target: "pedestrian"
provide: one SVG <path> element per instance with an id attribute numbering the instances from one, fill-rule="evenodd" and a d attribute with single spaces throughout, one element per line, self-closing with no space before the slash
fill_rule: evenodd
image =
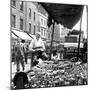
<path id="1" fill-rule="evenodd" d="M 54 46 L 54 51 L 53 49 L 52 54 L 53 58 L 51 59 L 56 59 L 57 57 L 57 51 L 55 47 Z"/>
<path id="2" fill-rule="evenodd" d="M 25 60 L 26 65 L 28 62 L 28 46 L 26 42 L 24 47 L 25 51 L 25 54 L 24 52 Z"/>
<path id="3" fill-rule="evenodd" d="M 11 48 L 11 52 L 12 58 L 12 63 L 13 61 L 15 65 L 15 58 L 14 47 L 15 43 L 14 43 Z"/>
<path id="4" fill-rule="evenodd" d="M 64 48 L 64 46 L 61 46 L 60 51 L 60 60 L 63 60 Z"/>
<path id="5" fill-rule="evenodd" d="M 15 53 L 16 65 L 16 69 L 18 73 L 20 70 L 20 63 L 24 72 L 24 58 L 23 60 L 24 57 L 22 49 L 20 42 L 20 39 L 18 39 L 15 47 Z"/>
<path id="6" fill-rule="evenodd" d="M 25 40 L 22 40 L 21 42 L 22 44 L 24 56 L 25 62 L 27 65 L 27 60 L 28 52 L 28 48 L 26 43 Z"/>

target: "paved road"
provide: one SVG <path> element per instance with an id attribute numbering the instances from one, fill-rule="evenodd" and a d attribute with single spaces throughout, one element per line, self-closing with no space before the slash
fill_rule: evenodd
<path id="1" fill-rule="evenodd" d="M 13 78 L 16 72 L 16 64 L 12 63 L 12 67 L 11 71 L 12 77 Z M 25 70 L 22 72 L 25 72 L 29 70 L 30 70 L 30 64 L 31 66 L 30 61 L 30 59 L 28 59 L 28 63 L 26 64 L 25 65 Z M 20 64 L 20 71 L 22 71 L 22 68 Z"/>

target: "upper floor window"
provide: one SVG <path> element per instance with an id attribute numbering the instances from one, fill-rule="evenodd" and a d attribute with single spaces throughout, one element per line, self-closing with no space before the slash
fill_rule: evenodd
<path id="1" fill-rule="evenodd" d="M 23 11 L 23 1 L 20 1 L 20 10 Z"/>
<path id="2" fill-rule="evenodd" d="M 44 28 L 44 37 L 46 34 L 46 30 Z"/>
<path id="3" fill-rule="evenodd" d="M 41 19 L 41 25 L 43 25 L 43 19 Z"/>
<path id="4" fill-rule="evenodd" d="M 31 23 L 29 23 L 29 31 L 31 34 Z"/>
<path id="5" fill-rule="evenodd" d="M 14 15 L 13 14 L 11 20 L 13 21 L 11 23 L 13 28 L 14 27 L 15 29 L 16 25 L 16 16 Z"/>
<path id="6" fill-rule="evenodd" d="M 29 8 L 29 16 L 31 19 L 31 8 Z"/>
<path id="7" fill-rule="evenodd" d="M 43 37 L 43 28 L 41 28 L 41 33 Z"/>
<path id="8" fill-rule="evenodd" d="M 37 33 L 36 32 L 36 26 L 34 24 L 34 29 L 33 34 Z"/>
<path id="9" fill-rule="evenodd" d="M 15 8 L 16 6 L 16 1 L 14 0 L 12 0 L 11 3 Z"/>
<path id="10" fill-rule="evenodd" d="M 48 34 L 48 39 L 50 39 L 50 34 Z"/>
<path id="11" fill-rule="evenodd" d="M 36 13 L 34 11 L 34 22 L 36 18 Z"/>
<path id="12" fill-rule="evenodd" d="M 23 30 L 23 20 L 24 19 L 20 18 L 20 30 Z"/>
<path id="13" fill-rule="evenodd" d="M 40 31 L 40 23 L 39 21 L 37 26 L 38 28 L 37 27 L 38 31 L 39 33 Z"/>
<path id="14" fill-rule="evenodd" d="M 45 19 L 44 21 L 44 27 L 46 24 Z"/>

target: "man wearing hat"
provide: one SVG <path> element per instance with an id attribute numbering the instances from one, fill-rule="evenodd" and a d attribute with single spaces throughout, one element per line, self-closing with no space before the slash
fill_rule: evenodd
<path id="1" fill-rule="evenodd" d="M 32 64 L 31 66 L 33 66 L 39 63 L 40 61 L 39 62 L 40 58 L 42 58 L 42 54 L 45 49 L 45 47 L 44 43 L 41 38 L 41 34 L 42 33 L 38 32 L 36 33 L 36 37 L 32 40 L 30 46 L 29 44 L 29 49 L 32 53 L 32 60 L 31 58 L 32 62 L 31 60 Z M 38 60 L 38 61 L 33 61 L 34 55 L 36 55 Z"/>

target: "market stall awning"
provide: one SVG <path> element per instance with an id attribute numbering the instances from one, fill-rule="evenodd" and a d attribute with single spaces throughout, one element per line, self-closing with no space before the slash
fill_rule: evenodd
<path id="1" fill-rule="evenodd" d="M 11 33 L 11 37 L 15 39 L 17 39 L 17 35 L 16 37 L 13 33 Z"/>
<path id="2" fill-rule="evenodd" d="M 52 19 L 54 19 L 54 21 L 61 24 L 70 29 L 73 28 L 73 27 L 79 20 L 82 14 L 83 8 L 84 5 L 80 5 L 66 4 L 51 3 L 44 3 L 40 2 L 40 3 L 45 9 L 48 13 L 49 14 L 48 25 L 49 27 L 52 23 Z"/>
<path id="3" fill-rule="evenodd" d="M 33 39 L 37 36 L 30 34 L 29 34 Z"/>
<path id="4" fill-rule="evenodd" d="M 10 31 L 18 37 L 25 40 L 32 40 L 32 39 L 27 33 L 20 31 L 14 30 L 12 30 Z"/>

